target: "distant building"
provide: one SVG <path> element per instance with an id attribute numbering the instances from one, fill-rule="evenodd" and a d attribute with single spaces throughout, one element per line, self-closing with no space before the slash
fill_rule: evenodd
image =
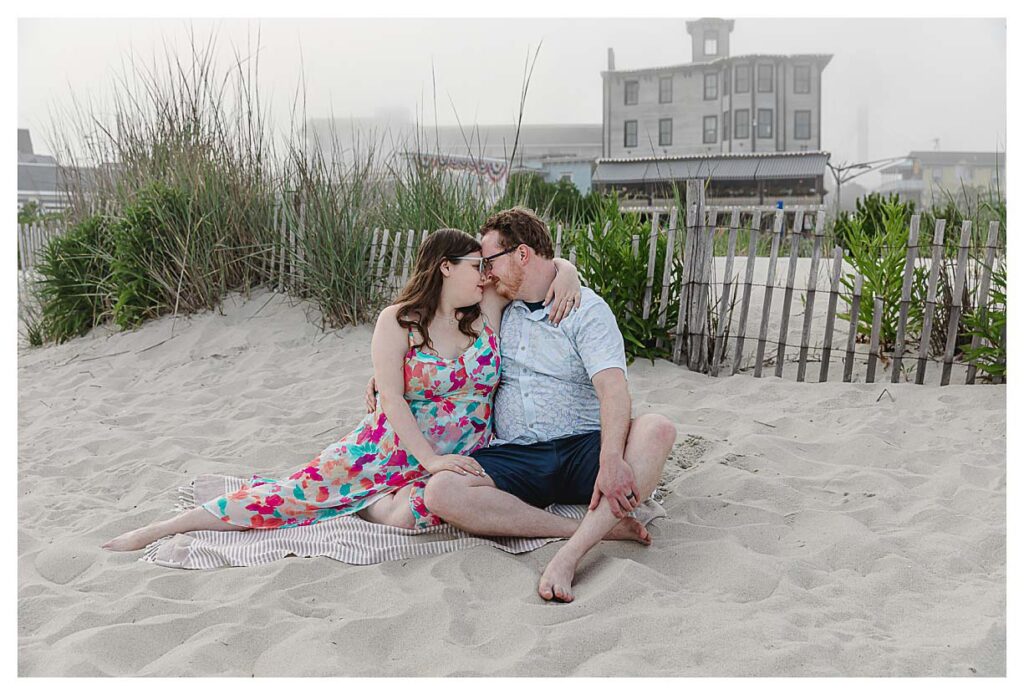
<path id="1" fill-rule="evenodd" d="M 66 205 L 64 193 L 66 189 L 63 177 L 55 160 L 52 156 L 35 154 L 28 129 L 18 129 L 18 205 L 19 211 L 26 203 L 35 202 L 39 205 L 40 213 L 61 210 Z"/>
<path id="2" fill-rule="evenodd" d="M 783 153 L 692 155 L 598 159 L 593 181 L 596 190 L 620 193 L 622 197 L 638 202 L 642 201 L 641 206 L 666 206 L 673 202 L 675 188 L 682 192 L 688 179 L 708 180 L 706 199 L 708 204 L 750 205 L 774 204 L 780 200 L 789 205 L 822 205 L 825 193 L 824 183 L 829 156 L 826 152 L 790 152 Z"/>
<path id="3" fill-rule="evenodd" d="M 654 205 L 668 203 L 674 184 L 681 189 L 686 178 L 709 178 L 708 202 L 735 204 L 821 204 L 825 194 L 824 181 L 829 155 L 821 150 L 821 76 L 832 55 L 730 55 L 730 40 L 734 20 L 707 18 L 685 23 L 692 40 L 692 63 L 628 70 L 616 70 L 614 49 L 608 48 L 608 68 L 603 74 L 602 157 L 597 161 L 593 184 L 600 190 L 616 190 Z"/>
<path id="4" fill-rule="evenodd" d="M 608 68 L 603 74 L 602 157 L 620 158 L 703 154 L 819 151 L 821 147 L 821 78 L 832 55 L 820 54 L 794 55 L 730 55 L 730 36 L 734 21 L 708 18 L 685 23 L 692 40 L 692 63 L 628 70 L 616 70 L 613 48 L 608 50 Z"/>
<path id="5" fill-rule="evenodd" d="M 334 119 L 311 119 L 309 138 L 321 143 L 327 157 L 332 154 L 331 141 L 343 153 L 353 153 L 360 143 L 365 150 L 373 141 L 378 159 L 400 153 L 419 154 L 429 157 L 439 164 L 461 171 L 467 171 L 467 160 L 475 160 L 484 169 L 491 171 L 501 162 L 511 166 L 512 171 L 522 170 L 533 171 L 553 182 L 568 177 L 584 195 L 589 189 L 594 160 L 602 153 L 601 124 L 524 124 L 519 129 L 514 125 L 423 126 L 418 128 L 406 120 L 393 116 L 387 120 L 372 118 Z"/>
<path id="6" fill-rule="evenodd" d="M 901 198 L 915 202 L 919 206 L 930 206 L 944 203 L 950 195 L 955 198 L 962 196 L 964 189 L 971 191 L 986 191 L 998 187 L 1005 193 L 1006 168 L 1005 153 L 988 152 L 918 151 L 911 151 L 905 160 L 881 170 L 882 182 L 877 190 L 884 195 L 898 193 Z"/>

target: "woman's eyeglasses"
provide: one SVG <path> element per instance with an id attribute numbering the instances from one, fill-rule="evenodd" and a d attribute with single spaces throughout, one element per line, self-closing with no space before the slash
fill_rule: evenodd
<path id="1" fill-rule="evenodd" d="M 493 259 L 509 254 L 515 251 L 516 247 L 485 257 L 468 256 L 458 257 L 452 257 L 448 260 L 467 261 L 471 261 L 478 265 L 478 272 L 482 275 L 491 269 Z"/>

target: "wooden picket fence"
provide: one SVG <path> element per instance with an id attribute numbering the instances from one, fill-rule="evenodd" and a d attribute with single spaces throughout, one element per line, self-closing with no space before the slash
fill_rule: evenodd
<path id="1" fill-rule="evenodd" d="M 879 351 L 882 298 L 873 298 L 873 323 L 867 351 L 858 348 L 858 326 L 864 279 L 856 272 L 845 336 L 838 335 L 837 314 L 845 267 L 841 248 L 833 248 L 830 259 L 823 258 L 825 209 L 817 205 L 780 210 L 770 206 L 705 207 L 701 182 L 688 182 L 684 225 L 677 209 L 652 213 L 645 292 L 635 299 L 645 320 L 649 319 L 655 293 L 660 292 L 658 327 L 666 329 L 668 298 L 680 281 L 678 324 L 665 332 L 671 337 L 673 362 L 715 376 L 749 371 L 761 378 L 772 365 L 776 377 L 788 376 L 785 366 L 795 364 L 795 380 L 807 381 L 809 364 L 819 363 L 817 382 L 828 382 L 833 362 L 843 362 L 842 381 L 858 380 L 862 370 L 865 383 L 875 382 L 881 360 L 889 360 L 892 383 L 906 376 L 905 364 L 913 367 L 915 384 L 924 384 L 928 364 L 941 365 L 940 385 L 950 384 L 967 267 L 972 223 L 966 220 L 961 228 L 951 305 L 942 308 L 949 314 L 943 357 L 939 361 L 928 356 L 937 308 L 938 271 L 943 263 L 945 220 L 937 220 L 931 250 L 918 245 L 919 215 L 912 217 L 895 346 L 890 360 Z M 280 238 L 261 253 L 264 275 L 276 291 L 304 295 L 303 254 L 304 207 L 279 196 L 272 223 Z M 395 294 L 410 277 L 417 253 L 429 230 L 374 230 L 368 263 L 385 294 Z M 919 253 L 924 260 L 926 251 L 930 262 L 923 326 L 915 354 L 911 354 L 906 329 L 912 294 L 912 275 Z M 18 225 L 19 270 L 35 268 L 43 245 L 63 230 L 55 223 Z M 981 306 L 988 303 L 991 275 L 997 252 L 998 222 L 989 227 L 976 303 Z M 656 241 L 661 234 L 683 266 L 682 280 L 673 276 L 671 262 L 656 268 Z M 576 249 L 565 241 L 569 236 L 560 224 L 554 230 L 555 255 L 576 262 Z M 797 286 L 798 259 L 809 246 L 810 259 L 804 287 Z M 798 340 L 790 336 L 796 298 L 803 310 Z M 715 240 L 727 234 L 724 272 L 719 272 L 724 258 L 715 255 Z M 782 251 L 788 239 L 789 249 L 785 280 L 777 279 Z M 817 302 L 828 303 L 824 316 L 818 316 L 821 334 L 812 334 Z M 770 235 L 769 257 L 757 255 L 759 236 Z M 737 254 L 737 237 L 742 230 L 749 238 L 745 257 Z M 966 369 L 965 383 L 975 383 L 977 369 L 972 365 L 960 365 Z M 767 264 L 764 282 L 755 282 L 756 271 Z M 827 285 L 819 285 L 819 273 L 827 263 Z M 639 253 L 640 237 L 631 238 L 634 257 Z M 743 263 L 742 278 L 733 272 L 737 261 Z M 755 291 L 761 294 L 759 310 Z"/>

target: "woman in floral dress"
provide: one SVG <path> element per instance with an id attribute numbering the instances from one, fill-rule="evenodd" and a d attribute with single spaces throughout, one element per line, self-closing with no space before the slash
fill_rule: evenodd
<path id="1" fill-rule="evenodd" d="M 196 530 L 226 530 L 269 529 L 312 524 L 329 518 L 356 513 L 370 521 L 408 528 L 426 528 L 442 523 L 422 502 L 427 477 L 444 469 L 465 475 L 483 475 L 483 470 L 469 454 L 489 443 L 492 430 L 491 408 L 500 373 L 498 335 L 501 312 L 507 302 L 486 282 L 479 241 L 459 230 L 443 229 L 431 234 L 420 249 L 413 275 L 394 304 L 381 311 L 372 338 L 374 377 L 380 396 L 375 407 L 352 432 L 323 450 L 315 459 L 283 481 L 257 475 L 237 491 L 215 499 L 166 521 L 157 522 L 114 538 L 102 547 L 112 550 L 137 550 L 164 536 Z M 579 301 L 579 281 L 573 265 L 558 260 L 559 273 L 553 287 L 555 303 L 570 308 Z"/>

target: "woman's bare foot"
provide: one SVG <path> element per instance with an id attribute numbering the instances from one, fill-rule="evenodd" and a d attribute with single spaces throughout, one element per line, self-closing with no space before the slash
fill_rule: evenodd
<path id="1" fill-rule="evenodd" d="M 562 548 L 551 560 L 542 574 L 538 587 L 538 594 L 545 600 L 555 600 L 563 602 L 571 602 L 574 598 L 571 588 L 574 577 L 577 562 L 577 558 L 570 557 Z"/>
<path id="2" fill-rule="evenodd" d="M 156 540 L 170 534 L 164 530 L 167 525 L 166 521 L 152 524 L 142 528 L 122 534 L 102 545 L 102 548 L 113 551 L 131 551 L 143 549 L 151 543 Z"/>
<path id="3" fill-rule="evenodd" d="M 246 528 L 222 521 L 204 508 L 197 507 L 166 521 L 156 522 L 136 530 L 125 533 L 103 544 L 102 548 L 113 551 L 130 551 L 143 549 L 151 543 L 163 537 L 197 530 L 242 531 Z"/>
<path id="4" fill-rule="evenodd" d="M 605 540 L 631 540 L 646 545 L 651 545 L 652 541 L 650 534 L 644 525 L 632 517 L 626 516 L 620 520 L 618 524 L 605 536 Z"/>

